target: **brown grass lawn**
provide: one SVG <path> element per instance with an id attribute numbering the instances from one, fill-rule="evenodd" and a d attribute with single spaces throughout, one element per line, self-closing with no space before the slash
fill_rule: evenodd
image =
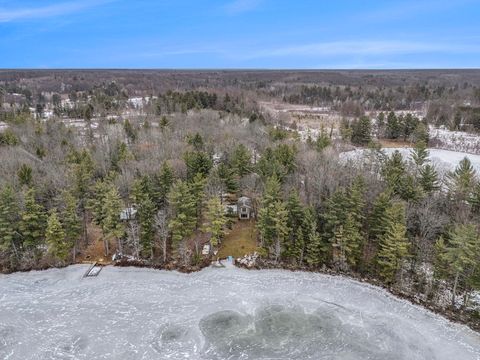
<path id="1" fill-rule="evenodd" d="M 237 221 L 233 226 L 232 230 L 226 235 L 224 240 L 223 240 L 218 253 L 219 258 L 225 258 L 230 255 L 235 258 L 242 257 L 246 254 L 252 253 L 257 250 L 256 233 L 255 225 L 254 221 L 247 221 Z"/>
<path id="2" fill-rule="evenodd" d="M 379 141 L 383 149 L 384 148 L 398 148 L 407 147 L 411 147 L 414 145 L 410 142 L 406 142 L 402 140 L 395 140 L 383 139 Z"/>

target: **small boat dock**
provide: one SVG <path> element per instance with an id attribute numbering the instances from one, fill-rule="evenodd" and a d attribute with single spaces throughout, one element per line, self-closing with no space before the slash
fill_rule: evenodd
<path id="1" fill-rule="evenodd" d="M 85 273 L 83 277 L 85 278 L 88 277 L 94 277 L 98 276 L 102 269 L 103 269 L 103 265 L 96 262 L 94 263 L 93 263 Z"/>

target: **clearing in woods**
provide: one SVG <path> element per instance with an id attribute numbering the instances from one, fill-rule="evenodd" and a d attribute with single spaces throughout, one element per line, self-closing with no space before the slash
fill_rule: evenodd
<path id="1" fill-rule="evenodd" d="M 242 257 L 246 254 L 252 253 L 257 250 L 255 222 L 251 220 L 247 221 L 243 220 L 244 221 L 237 221 L 229 232 L 225 237 L 221 244 L 218 255 L 219 258 L 225 258 L 228 256 L 232 256 L 236 258 Z"/>
<path id="2" fill-rule="evenodd" d="M 100 228 L 92 223 L 88 227 L 88 232 L 89 244 L 81 253 L 77 255 L 76 261 L 77 263 L 90 262 L 96 262 L 100 264 L 111 264 L 111 257 L 116 249 L 116 245 L 114 241 L 109 241 L 109 248 L 110 252 L 107 257 L 105 255 L 104 244 L 102 238 L 102 233 Z"/>

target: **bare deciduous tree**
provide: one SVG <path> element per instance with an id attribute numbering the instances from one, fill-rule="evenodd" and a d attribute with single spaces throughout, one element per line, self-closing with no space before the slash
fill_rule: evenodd
<path id="1" fill-rule="evenodd" d="M 128 247 L 132 249 L 132 254 L 136 260 L 139 258 L 140 250 L 140 246 L 139 227 L 138 222 L 134 220 L 132 220 L 128 222 L 127 227 L 127 243 Z"/>
<path id="2" fill-rule="evenodd" d="M 159 210 L 155 216 L 155 226 L 158 238 L 159 238 L 163 256 L 163 262 L 166 263 L 167 259 L 167 251 L 169 231 L 168 226 L 168 220 L 167 211 L 163 210 Z"/>

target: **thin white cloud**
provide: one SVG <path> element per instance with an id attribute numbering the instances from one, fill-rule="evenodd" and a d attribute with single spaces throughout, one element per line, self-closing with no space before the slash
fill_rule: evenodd
<path id="1" fill-rule="evenodd" d="M 114 0 L 85 0 L 83 1 L 77 1 L 67 2 L 40 7 L 28 7 L 12 9 L 0 8 L 0 23 L 45 18 L 56 17 L 73 13 L 113 1 Z"/>
<path id="2" fill-rule="evenodd" d="M 224 8 L 227 13 L 231 15 L 234 15 L 247 12 L 254 10 L 260 6 L 262 2 L 262 0 L 236 0 L 227 4 L 226 4 Z"/>
<path id="3" fill-rule="evenodd" d="M 406 1 L 385 6 L 375 10 L 368 11 L 362 14 L 357 14 L 355 18 L 370 21 L 386 21 L 397 20 L 415 16 L 443 12 L 471 4 L 476 2 L 479 0 L 457 0 L 453 1 L 449 0 L 426 0 L 424 1 Z"/>
<path id="4" fill-rule="evenodd" d="M 335 42 L 328 42 L 307 44 L 295 46 L 288 46 L 255 51 L 244 56 L 249 59 L 275 57 L 302 56 L 344 56 L 349 55 L 353 56 L 357 55 L 364 56 L 393 55 L 427 53 L 480 53 L 480 46 L 476 44 L 468 44 L 436 43 L 397 41 L 339 41 Z"/>

